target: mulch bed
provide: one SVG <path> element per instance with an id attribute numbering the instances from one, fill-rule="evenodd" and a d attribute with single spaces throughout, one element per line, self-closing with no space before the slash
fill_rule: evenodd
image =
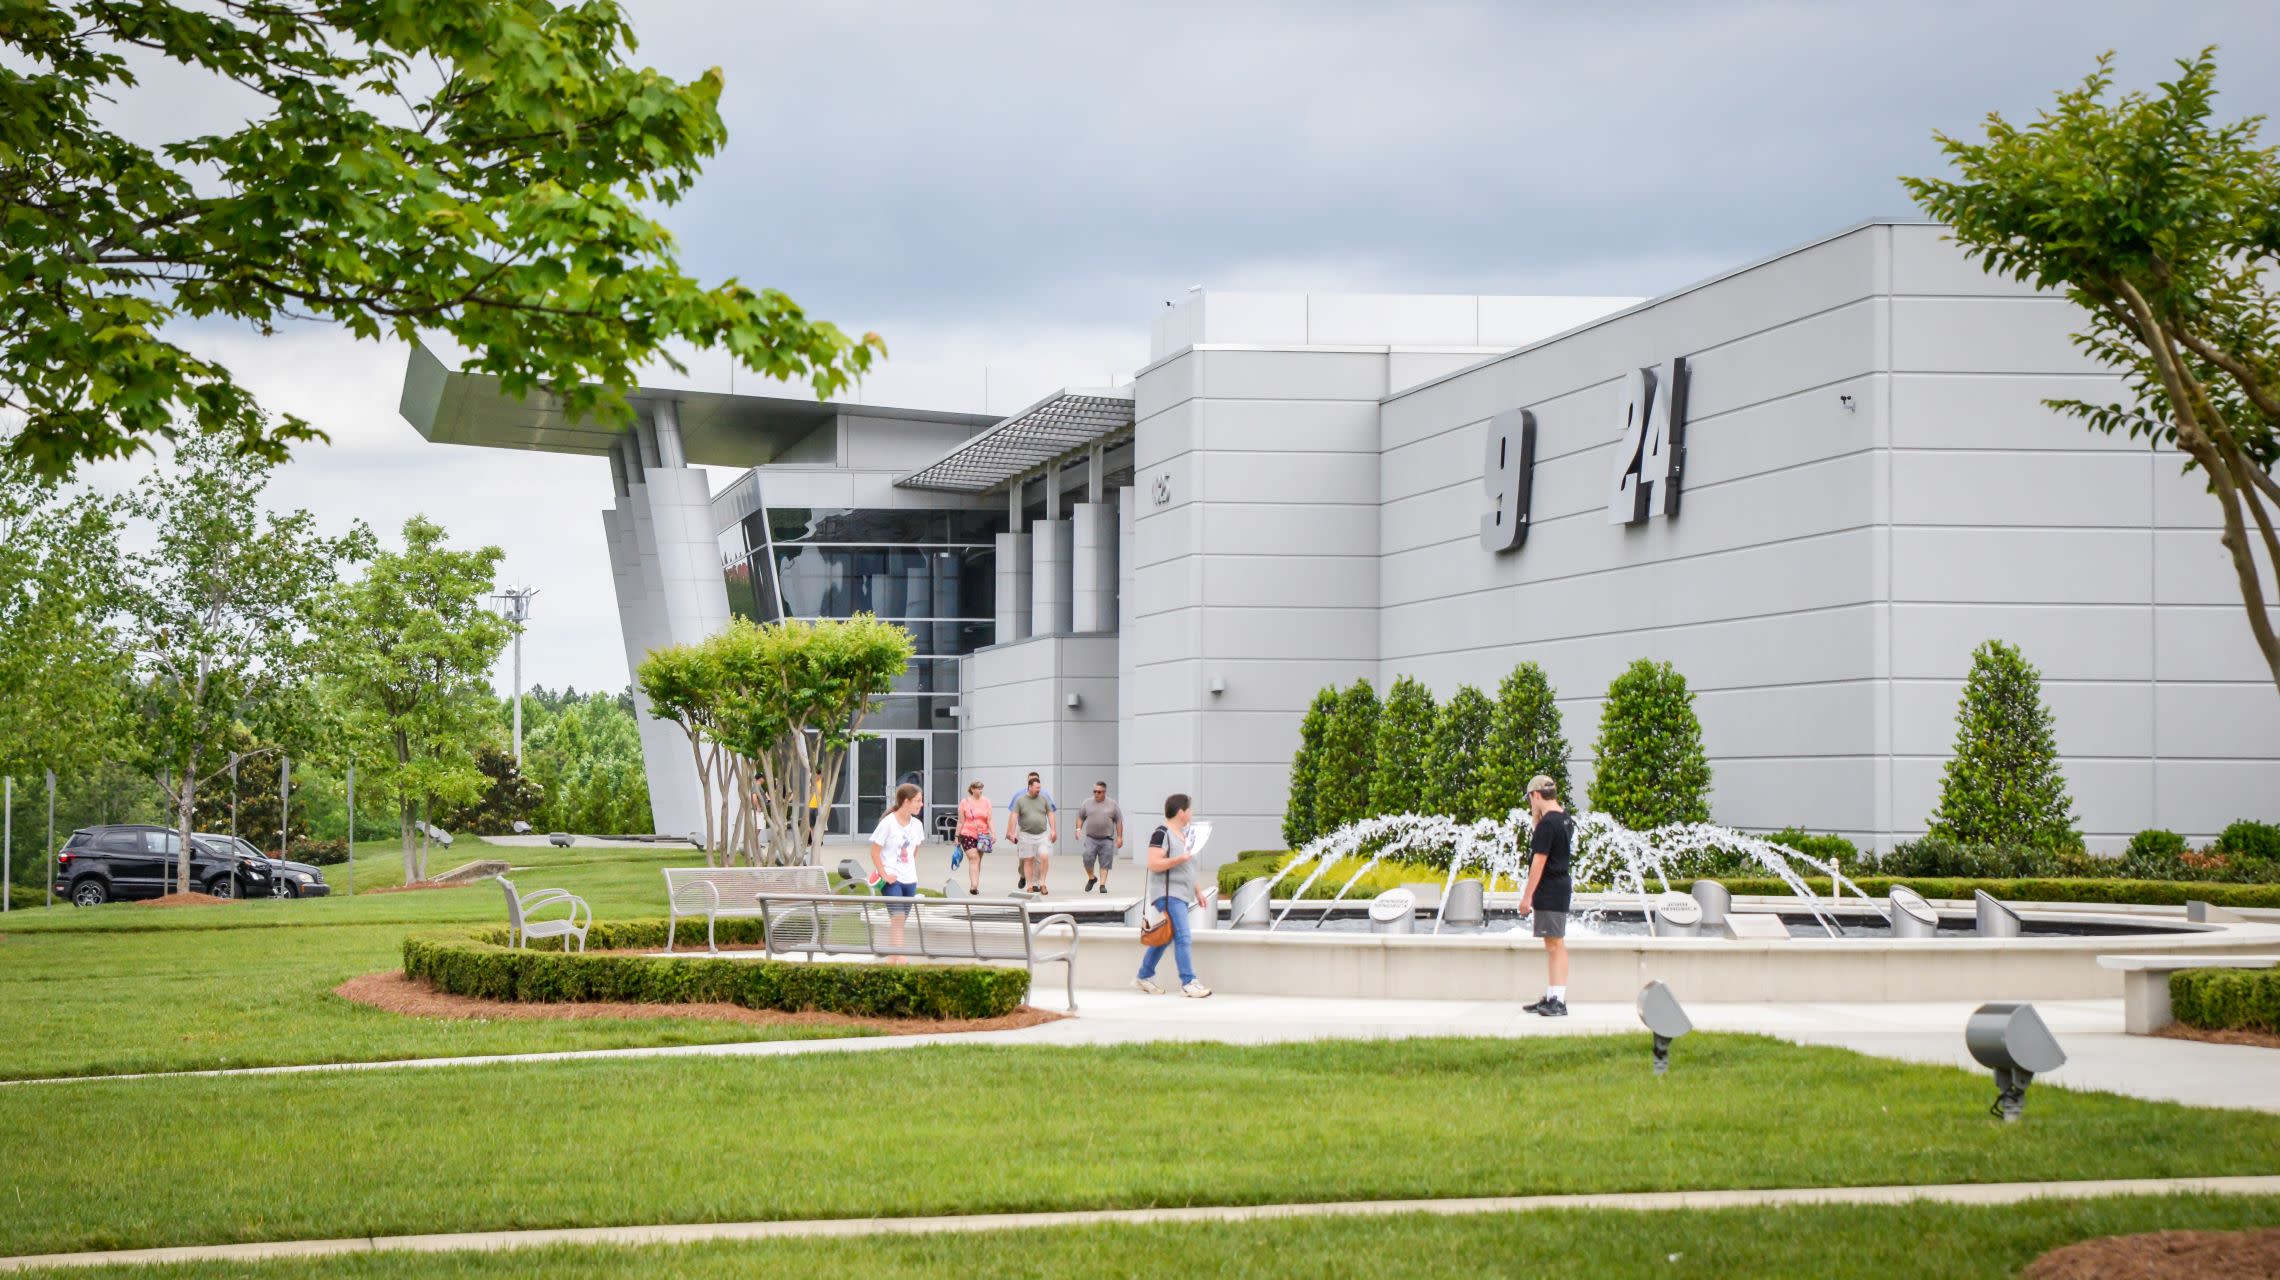
<path id="1" fill-rule="evenodd" d="M 2280 1275 L 2280 1227 L 2238 1232 L 2172 1231 L 2099 1238 L 2068 1245 L 2044 1254 L 2023 1271 L 2026 1280 L 2177 1280 L 2263 1280 Z"/>
<path id="2" fill-rule="evenodd" d="M 2280 1035 L 2254 1029 L 2207 1029 L 2189 1026 L 2182 1023 L 2173 1023 L 2156 1031 L 2156 1035 L 2170 1038 L 2203 1042 L 2251 1046 L 2272 1049 L 2280 1049 Z"/>
<path id="3" fill-rule="evenodd" d="M 437 992 L 429 984 L 408 979 L 399 971 L 355 977 L 334 989 L 334 994 L 356 1003 L 408 1016 L 472 1019 L 545 1019 L 568 1020 L 687 1018 L 775 1026 L 787 1025 L 859 1027 L 894 1035 L 1019 1029 L 1058 1020 L 1069 1015 L 1028 1006 L 999 1018 L 960 1020 L 909 1018 L 860 1018 L 841 1014 L 752 1009 L 726 1003 L 528 1003 L 487 1000 Z"/>
<path id="4" fill-rule="evenodd" d="M 177 892 L 150 899 L 136 900 L 135 905 L 150 907 L 180 907 L 224 904 L 233 900 L 197 892 Z"/>

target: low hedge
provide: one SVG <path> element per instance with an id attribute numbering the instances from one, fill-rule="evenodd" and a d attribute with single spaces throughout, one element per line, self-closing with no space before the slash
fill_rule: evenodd
<path id="1" fill-rule="evenodd" d="M 2170 979 L 2171 1008 L 2178 1021 L 2193 1027 L 2212 1030 L 2251 1030 L 2280 1035 L 2280 970 L 2199 969 L 2174 972 Z"/>
<path id="2" fill-rule="evenodd" d="M 1931 899 L 1970 899 L 1976 889 L 2002 900 L 2087 903 L 2178 905 L 2197 899 L 2221 906 L 2280 909 L 2280 885 L 2090 878 L 2038 878 L 1998 879 L 1923 877 L 1847 876 L 1871 896 L 1883 896 L 1894 885 L 1904 885 Z M 1786 895 L 1792 891 L 1786 883 L 1774 877 L 1715 877 L 1733 893 L 1744 895 Z M 1831 882 L 1825 877 L 1809 877 L 1804 881 L 1817 894 L 1828 896 Z M 1693 882 L 1673 880 L 1674 889 L 1688 889 Z"/>
<path id="3" fill-rule="evenodd" d="M 753 1009 L 826 1012 L 862 1017 L 974 1019 L 1003 1016 L 1021 1007 L 1029 995 L 1030 975 L 1026 970 L 986 965 L 911 965 L 804 963 L 695 956 L 686 959 L 508 948 L 504 929 L 418 934 L 405 939 L 404 974 L 450 994 L 520 1002 L 730 1003 Z M 662 946 L 666 922 L 652 920 L 594 926 L 587 941 L 596 949 Z M 722 941 L 757 941 L 758 921 L 721 922 Z M 698 921 L 693 939 L 684 924 L 678 939 L 703 945 L 703 924 Z"/>
<path id="4" fill-rule="evenodd" d="M 1352 880 L 1352 887 L 1344 894 L 1348 901 L 1364 902 L 1387 890 L 1413 883 L 1445 884 L 1448 874 L 1447 868 L 1414 861 L 1381 860 L 1362 873 L 1368 859 L 1357 854 L 1340 860 L 1308 886 L 1305 899 L 1332 899 Z M 1255 878 L 1271 878 L 1293 855 L 1286 851 L 1248 852 L 1217 870 L 1220 895 L 1228 900 L 1242 883 Z M 1285 878 L 1274 890 L 1279 898 L 1294 892 L 1315 872 L 1311 865 Z M 1468 868 L 1459 878 L 1487 881 L 1484 870 Z M 1492 888 L 1514 890 L 1519 887 L 1506 878 Z"/>

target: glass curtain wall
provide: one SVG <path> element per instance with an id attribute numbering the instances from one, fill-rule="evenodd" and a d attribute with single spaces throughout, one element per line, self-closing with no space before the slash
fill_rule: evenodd
<path id="1" fill-rule="evenodd" d="M 864 611 L 906 627 L 915 640 L 915 655 L 903 678 L 870 710 L 832 809 L 828 831 L 865 833 L 879 820 L 896 785 L 915 781 L 927 790 L 929 829 L 940 814 L 954 813 L 959 794 L 957 720 L 950 714 L 958 699 L 958 657 L 992 643 L 995 607 L 994 536 L 1008 527 L 1004 511 L 762 507 L 720 534 L 731 611 L 754 620 L 845 618 Z"/>

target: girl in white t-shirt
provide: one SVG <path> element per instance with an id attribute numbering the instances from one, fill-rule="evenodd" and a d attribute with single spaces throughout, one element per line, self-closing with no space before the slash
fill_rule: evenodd
<path id="1" fill-rule="evenodd" d="M 915 898 L 917 894 L 916 852 L 925 839 L 925 827 L 917 816 L 924 806 L 923 793 L 917 785 L 906 783 L 897 788 L 893 809 L 884 816 L 872 835 L 870 852 L 878 882 L 878 894 L 891 898 Z M 890 946 L 899 952 L 903 944 L 908 904 L 890 904 Z M 891 962 L 903 963 L 899 954 Z"/>

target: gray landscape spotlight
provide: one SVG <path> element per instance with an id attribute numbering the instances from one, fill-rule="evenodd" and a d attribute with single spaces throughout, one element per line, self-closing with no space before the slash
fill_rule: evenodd
<path id="1" fill-rule="evenodd" d="M 1993 1071 L 1999 1094 L 1989 1113 L 2015 1123 L 2021 1115 L 2025 1093 L 2034 1075 L 2053 1071 L 2066 1062 L 2066 1055 L 2030 1003 L 2018 1002 L 1993 1002 L 1982 1005 L 1969 1016 L 1966 1029 L 1967 1048 L 1975 1060 Z"/>
<path id="2" fill-rule="evenodd" d="M 1673 1040 L 1692 1030 L 1691 1021 L 1669 988 L 1658 979 L 1645 984 L 1638 997 L 1637 1008 L 1640 1019 L 1653 1035 L 1654 1073 L 1659 1077 L 1667 1073 L 1670 1046 Z"/>

